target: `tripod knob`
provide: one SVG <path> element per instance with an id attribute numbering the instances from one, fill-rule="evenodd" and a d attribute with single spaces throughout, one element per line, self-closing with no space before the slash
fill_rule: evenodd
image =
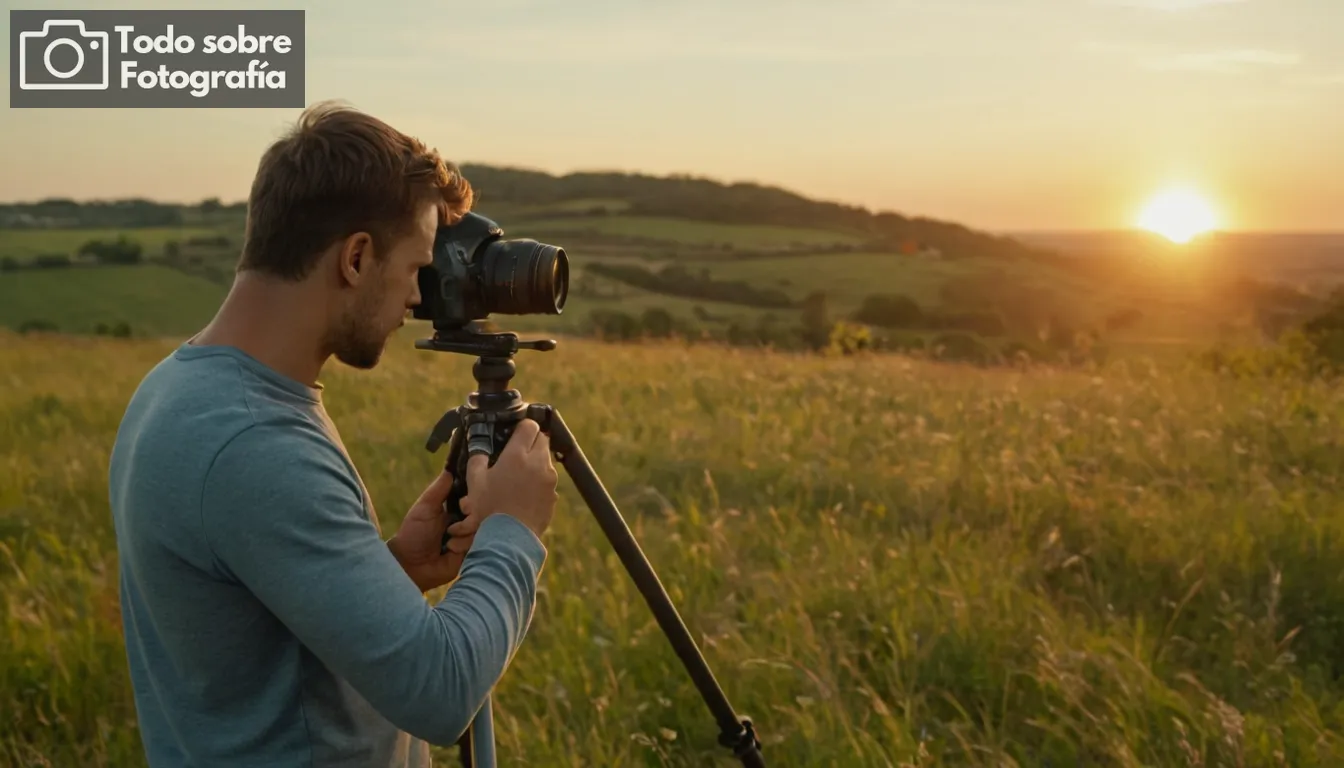
<path id="1" fill-rule="evenodd" d="M 467 458 L 477 454 L 484 454 L 489 458 L 488 465 L 493 466 L 499 455 L 510 439 L 516 427 L 516 422 L 510 421 L 496 420 L 498 421 L 475 421 L 468 427 Z"/>

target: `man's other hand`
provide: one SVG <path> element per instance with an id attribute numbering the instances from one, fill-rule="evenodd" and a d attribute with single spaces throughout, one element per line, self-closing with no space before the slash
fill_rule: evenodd
<path id="1" fill-rule="evenodd" d="M 532 419 L 523 419 L 518 424 L 494 465 L 490 467 L 485 455 L 472 455 L 467 464 L 467 494 L 460 504 L 466 519 L 456 523 L 448 529 L 453 536 L 473 537 L 483 520 L 493 514 L 507 514 L 517 519 L 540 537 L 550 525 L 558 495 L 556 490 L 558 474 L 552 462 L 549 438 Z"/>
<path id="2" fill-rule="evenodd" d="M 422 592 L 447 584 L 457 577 L 475 534 L 450 539 L 447 553 L 441 555 L 440 550 L 447 517 L 442 508 L 452 488 L 453 475 L 445 470 L 427 487 L 407 513 L 399 530 L 388 542 L 388 546 L 402 567 Z"/>

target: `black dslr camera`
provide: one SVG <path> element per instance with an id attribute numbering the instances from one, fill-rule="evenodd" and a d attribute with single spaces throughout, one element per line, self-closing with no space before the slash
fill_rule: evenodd
<path id="1" fill-rule="evenodd" d="M 469 325 L 490 315 L 561 314 L 567 297 L 569 273 L 568 257 L 562 248 L 529 239 L 503 239 L 503 231 L 495 222 L 472 211 L 454 225 L 443 225 L 438 230 L 433 248 L 433 263 L 418 272 L 421 302 L 413 311 L 413 318 L 432 321 L 437 334 L 463 330 Z"/>

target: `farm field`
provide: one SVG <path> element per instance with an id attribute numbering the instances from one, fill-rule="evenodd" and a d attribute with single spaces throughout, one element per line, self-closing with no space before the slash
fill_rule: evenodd
<path id="1" fill-rule="evenodd" d="M 140 242 L 147 253 L 159 254 L 166 242 L 173 240 L 184 241 L 193 237 L 215 235 L 217 230 L 205 228 L 145 227 L 132 229 L 97 228 L 83 229 L 10 229 L 0 228 L 0 258 L 11 257 L 20 262 L 26 262 L 39 255 L 53 253 L 73 256 L 82 245 L 91 240 L 115 240 L 120 235 L 125 235 Z"/>
<path id="2" fill-rule="evenodd" d="M 1028 285 L 1052 285 L 1062 288 L 1071 285 L 1070 276 L 1053 274 L 1044 267 L 1028 263 L 1003 263 L 977 259 L 959 260 L 933 260 L 888 253 L 837 253 L 803 257 L 782 257 L 718 262 L 711 265 L 696 263 L 692 269 L 707 269 L 715 280 L 743 280 L 760 287 L 779 288 L 800 300 L 812 291 L 824 291 L 830 301 L 847 312 L 857 309 L 867 295 L 883 292 L 903 294 L 926 306 L 935 306 L 940 303 L 939 290 L 950 280 L 988 273 L 1001 273 L 1021 280 Z"/>
<path id="3" fill-rule="evenodd" d="M 623 513 L 736 708 L 756 721 L 770 766 L 1126 766 L 1155 765 L 1328 766 L 1344 764 L 1344 694 L 1338 649 L 1344 640 L 1344 490 L 1338 469 L 1344 409 L 1342 390 L 1302 380 L 1229 380 L 1198 369 L 1128 360 L 1089 371 L 981 369 L 886 356 L 838 359 L 676 344 L 610 345 L 566 338 L 553 353 L 521 353 L 515 383 L 528 399 L 558 406 Z M 115 545 L 106 500 L 107 456 L 127 397 L 175 341 L 22 336 L 0 332 L 0 706 L 0 764 L 134 766 L 142 763 L 120 632 Z M 505 764 L 694 766 L 734 764 L 716 741 L 717 727 L 564 473 L 533 630 L 496 692 L 496 737 Z M 470 358 L 414 350 L 410 343 L 427 329 L 411 323 L 397 336 L 379 368 L 361 373 L 332 364 L 323 377 L 326 402 L 377 504 L 387 536 L 443 459 L 422 447 L 430 426 L 471 389 Z"/>
<path id="4" fill-rule="evenodd" d="M 22 271 L 0 274 L 0 325 L 15 328 L 32 321 L 43 321 L 66 333 L 92 333 L 98 323 L 126 322 L 139 335 L 178 334 L 193 332 L 211 319 L 227 291 L 227 287 L 156 264 L 106 266 Z"/>

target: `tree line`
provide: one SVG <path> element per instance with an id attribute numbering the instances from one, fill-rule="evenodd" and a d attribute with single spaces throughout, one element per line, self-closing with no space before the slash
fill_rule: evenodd
<path id="1" fill-rule="evenodd" d="M 637 173 L 577 172 L 558 176 L 539 171 L 480 164 L 464 164 L 461 169 L 478 193 L 482 204 L 502 203 L 532 205 L 560 203 L 580 199 L 616 199 L 626 202 L 625 214 L 667 216 L 714 222 L 817 228 L 854 234 L 877 246 L 887 242 L 894 249 L 910 241 L 930 244 L 948 254 L 1045 260 L 1057 260 L 1052 252 L 952 222 L 888 211 L 875 213 L 864 207 L 812 199 L 780 187 L 751 183 L 727 183 L 703 177 L 680 174 L 661 176 Z M 104 201 L 77 201 L 66 198 L 51 198 L 34 202 L 0 205 L 0 228 L 41 227 L 124 227 L 179 226 L 196 217 L 223 214 L 243 216 L 246 202 L 224 204 L 215 198 L 193 205 L 160 203 L 140 198 Z"/>
<path id="2" fill-rule="evenodd" d="M 757 288 L 744 281 L 718 281 L 710 278 L 706 269 L 697 274 L 680 264 L 668 265 L 656 272 L 638 265 L 597 262 L 585 267 L 586 271 L 623 282 L 638 288 L 665 295 L 724 302 L 762 308 L 787 308 L 795 306 L 794 300 L 782 290 Z"/>

